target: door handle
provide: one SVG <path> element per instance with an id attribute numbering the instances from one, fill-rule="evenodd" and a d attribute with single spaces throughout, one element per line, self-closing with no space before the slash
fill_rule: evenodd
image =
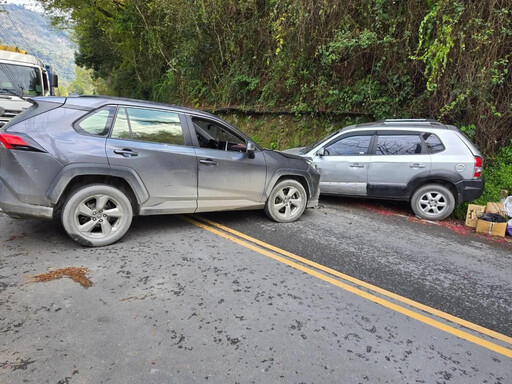
<path id="1" fill-rule="evenodd" d="M 132 150 L 127 148 L 124 148 L 120 150 L 118 149 L 114 150 L 114 153 L 117 154 L 121 155 L 124 157 L 133 157 L 138 156 L 138 153 Z"/>
<path id="2" fill-rule="evenodd" d="M 364 164 L 354 163 L 353 163 L 349 165 L 351 166 L 349 167 L 354 168 L 364 168 Z"/>
<path id="3" fill-rule="evenodd" d="M 410 164 L 410 168 L 425 168 L 425 165 L 423 164 L 415 163 L 411 165 Z"/>
<path id="4" fill-rule="evenodd" d="M 219 164 L 211 159 L 207 158 L 208 159 L 201 159 L 199 160 L 200 164 L 202 164 L 210 166 L 216 166 Z"/>

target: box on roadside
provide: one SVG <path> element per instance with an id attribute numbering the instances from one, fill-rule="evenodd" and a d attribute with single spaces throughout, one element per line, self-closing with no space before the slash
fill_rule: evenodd
<path id="1" fill-rule="evenodd" d="M 478 219 L 484 212 L 486 208 L 487 207 L 483 205 L 469 204 L 468 207 L 465 224 L 466 226 L 474 228 L 477 227 L 477 223 Z"/>
<path id="2" fill-rule="evenodd" d="M 486 212 L 489 213 L 495 213 L 499 214 L 503 216 L 506 216 L 506 212 L 503 203 L 493 202 L 488 202 L 486 206 Z"/>
<path id="3" fill-rule="evenodd" d="M 477 222 L 476 231 L 477 233 L 488 234 L 488 235 L 504 237 L 506 232 L 507 227 L 507 223 L 495 223 L 483 220 L 478 220 Z"/>

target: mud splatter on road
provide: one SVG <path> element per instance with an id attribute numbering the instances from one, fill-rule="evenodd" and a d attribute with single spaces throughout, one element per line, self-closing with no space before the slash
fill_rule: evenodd
<path id="1" fill-rule="evenodd" d="M 43 274 L 34 275 L 28 277 L 30 283 L 41 282 L 46 282 L 55 280 L 67 277 L 80 284 L 85 288 L 88 288 L 92 286 L 92 281 L 86 277 L 88 271 L 86 268 L 76 267 L 69 267 L 51 271 Z"/>

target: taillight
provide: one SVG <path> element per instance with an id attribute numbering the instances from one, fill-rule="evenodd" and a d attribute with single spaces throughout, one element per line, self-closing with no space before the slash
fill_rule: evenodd
<path id="1" fill-rule="evenodd" d="M 31 147 L 20 137 L 16 135 L 4 133 L 0 133 L 0 141 L 6 149 L 30 149 Z"/>
<path id="2" fill-rule="evenodd" d="M 474 178 L 478 178 L 481 176 L 482 172 L 482 164 L 483 162 L 481 157 L 477 156 L 475 156 L 474 177 Z"/>

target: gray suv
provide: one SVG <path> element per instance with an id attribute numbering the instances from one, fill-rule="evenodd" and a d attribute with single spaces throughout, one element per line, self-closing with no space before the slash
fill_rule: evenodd
<path id="1" fill-rule="evenodd" d="M 11 216 L 49 218 L 59 214 L 66 232 L 78 243 L 89 246 L 104 246 L 119 240 L 127 231 L 134 215 L 172 214 L 242 209 L 264 209 L 268 216 L 277 222 L 290 222 L 299 218 L 306 207 L 317 206 L 319 191 L 319 174 L 310 162 L 301 157 L 262 149 L 243 134 L 216 116 L 201 111 L 157 103 L 106 97 L 33 98 L 34 104 L 0 129 L 0 209 Z"/>
<path id="2" fill-rule="evenodd" d="M 442 220 L 451 214 L 456 204 L 476 199 L 483 193 L 484 183 L 481 177 L 483 161 L 482 156 L 477 149 L 456 127 L 425 119 L 391 119 L 371 123 L 348 126 L 306 147 L 287 150 L 286 152 L 297 154 L 314 161 L 321 175 L 320 188 L 322 194 L 402 200 L 410 201 L 411 206 L 416 215 L 424 219 Z"/>

